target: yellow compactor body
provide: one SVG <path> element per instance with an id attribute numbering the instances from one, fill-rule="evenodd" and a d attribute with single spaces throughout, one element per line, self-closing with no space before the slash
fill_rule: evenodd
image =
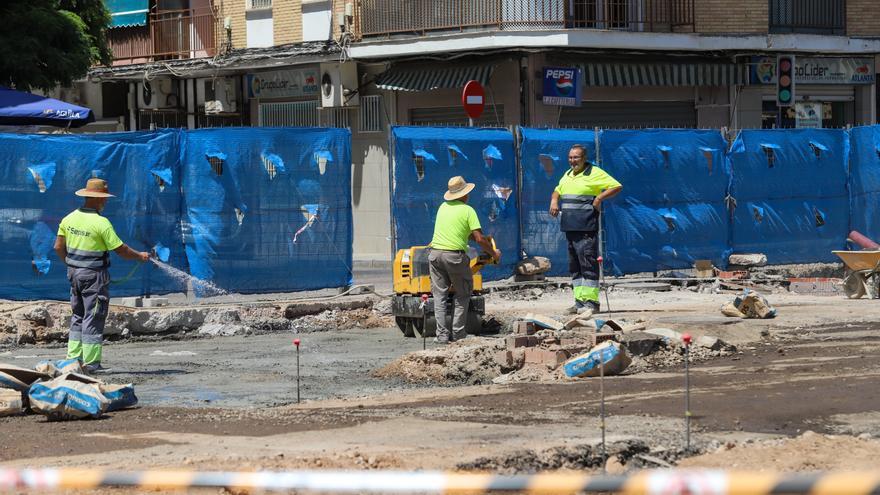
<path id="1" fill-rule="evenodd" d="M 395 294 L 392 299 L 392 311 L 397 325 L 406 337 L 415 337 L 417 333 L 424 337 L 432 337 L 436 335 L 436 320 L 434 314 L 435 301 L 432 294 L 428 256 L 430 249 L 426 245 L 397 250 L 393 266 L 393 286 Z M 479 271 L 488 264 L 494 263 L 494 259 L 485 253 L 478 256 L 472 256 L 470 264 L 473 275 L 473 292 L 470 299 L 466 328 L 468 333 L 476 335 L 480 334 L 485 307 L 485 303 L 482 294 L 482 277 Z M 453 302 L 450 296 L 447 305 L 447 324 L 450 329 L 453 311 Z M 456 290 L 452 286 L 451 294 Z"/>

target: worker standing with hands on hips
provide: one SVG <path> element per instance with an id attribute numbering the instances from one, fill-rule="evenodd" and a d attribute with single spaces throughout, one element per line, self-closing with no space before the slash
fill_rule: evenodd
<path id="1" fill-rule="evenodd" d="M 467 204 L 469 194 L 474 188 L 476 184 L 466 182 L 462 176 L 455 176 L 448 181 L 448 190 L 444 195 L 445 202 L 438 209 L 435 222 L 435 228 L 428 256 L 435 316 L 437 324 L 435 343 L 444 344 L 465 338 L 467 314 L 473 287 L 473 279 L 470 267 L 470 259 L 467 253 L 469 239 L 472 239 L 497 261 L 501 259 L 501 252 L 492 246 L 491 238 L 483 235 L 476 211 Z M 452 286 L 455 290 L 451 335 L 446 323 L 446 300 Z"/>
<path id="2" fill-rule="evenodd" d="M 68 342 L 68 358 L 82 360 L 86 373 L 92 373 L 106 369 L 101 366 L 104 327 L 109 307 L 109 251 L 113 251 L 123 258 L 145 262 L 149 260 L 149 253 L 134 251 L 119 239 L 110 221 L 100 215 L 108 198 L 115 197 L 109 193 L 106 181 L 96 178 L 88 180 L 85 188 L 76 191 L 75 195 L 86 198 L 83 206 L 72 212 L 62 219 L 54 246 L 57 255 L 67 265 L 67 277 L 71 285 L 70 298 L 72 313 Z"/>
<path id="3" fill-rule="evenodd" d="M 598 263 L 599 245 L 599 217 L 604 201 L 618 194 L 622 189 L 622 185 L 602 169 L 586 159 L 586 151 L 583 145 L 576 144 L 571 147 L 568 157 L 570 168 L 562 177 L 551 196 L 549 212 L 553 218 L 561 214 L 560 228 L 566 235 L 568 249 L 569 269 L 571 273 L 575 304 L 567 310 L 569 314 L 591 314 L 599 312 L 599 267 Z"/>

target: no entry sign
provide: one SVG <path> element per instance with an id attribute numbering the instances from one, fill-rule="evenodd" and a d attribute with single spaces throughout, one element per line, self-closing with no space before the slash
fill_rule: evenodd
<path id="1" fill-rule="evenodd" d="M 480 83 L 474 79 L 465 84 L 462 94 L 462 104 L 467 115 L 473 119 L 479 118 L 484 109 L 485 103 L 485 94 L 484 89 Z"/>

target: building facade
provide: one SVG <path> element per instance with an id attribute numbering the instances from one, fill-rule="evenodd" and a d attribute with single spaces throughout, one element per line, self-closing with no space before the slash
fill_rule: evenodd
<path id="1" fill-rule="evenodd" d="M 391 257 L 388 132 L 391 125 L 468 125 L 461 104 L 461 88 L 469 80 L 479 80 L 486 88 L 487 106 L 477 125 L 507 127 L 515 125 L 620 128 L 669 127 L 731 129 L 816 126 L 840 128 L 877 122 L 877 55 L 880 51 L 880 18 L 871 15 L 872 0 L 407 0 L 106 0 L 115 20 L 111 35 L 116 61 L 110 68 L 94 68 L 83 92 L 101 100 L 106 108 L 103 123 L 132 130 L 154 127 L 269 126 L 338 126 L 352 129 L 355 260 L 386 263 Z M 574 69 L 580 101 L 562 105 L 545 94 L 545 68 Z M 775 59 L 780 55 L 795 55 L 796 106 L 776 108 Z M 802 107 L 821 115 L 809 121 L 798 118 Z"/>

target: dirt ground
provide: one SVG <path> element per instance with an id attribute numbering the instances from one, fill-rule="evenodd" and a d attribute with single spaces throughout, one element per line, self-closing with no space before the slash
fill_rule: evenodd
<path id="1" fill-rule="evenodd" d="M 498 347 L 504 335 L 468 340 L 441 351 L 419 339 L 405 339 L 396 328 L 368 328 L 387 317 L 378 302 L 372 313 L 348 321 L 338 314 L 313 317 L 307 334 L 293 321 L 287 329 L 211 337 L 188 333 L 113 341 L 104 351 L 112 370 L 101 378 L 114 383 L 134 383 L 140 402 L 139 408 L 111 413 L 99 421 L 49 422 L 37 415 L 0 418 L 0 466 L 66 466 L 111 468 L 286 469 L 292 468 L 413 469 L 474 469 L 513 473 L 560 469 L 599 469 L 604 462 L 599 451 L 599 379 L 560 380 L 539 372 L 530 381 L 468 385 L 467 379 L 410 381 L 377 377 L 375 371 L 412 352 L 455 352 L 480 342 Z M 640 325 L 718 337 L 738 348 L 731 354 L 698 360 L 691 367 L 693 426 L 691 451 L 685 450 L 682 360 L 670 355 L 630 373 L 605 379 L 608 450 L 619 470 L 670 465 L 794 471 L 877 468 L 880 440 L 880 398 L 876 384 L 880 369 L 880 305 L 875 301 L 776 292 L 766 296 L 780 313 L 774 320 L 725 319 L 718 309 L 735 295 L 674 290 L 666 293 L 616 290 L 609 293 L 611 312 L 601 315 L 626 325 Z M 504 324 L 531 311 L 559 318 L 570 303 L 571 290 L 525 289 L 488 295 L 487 310 Z M 9 346 L 0 351 L 0 362 L 26 366 L 64 354 L 60 344 Z M 296 404 L 296 357 L 292 337 L 301 338 L 302 403 Z M 365 327 L 338 321 L 370 322 Z"/>

